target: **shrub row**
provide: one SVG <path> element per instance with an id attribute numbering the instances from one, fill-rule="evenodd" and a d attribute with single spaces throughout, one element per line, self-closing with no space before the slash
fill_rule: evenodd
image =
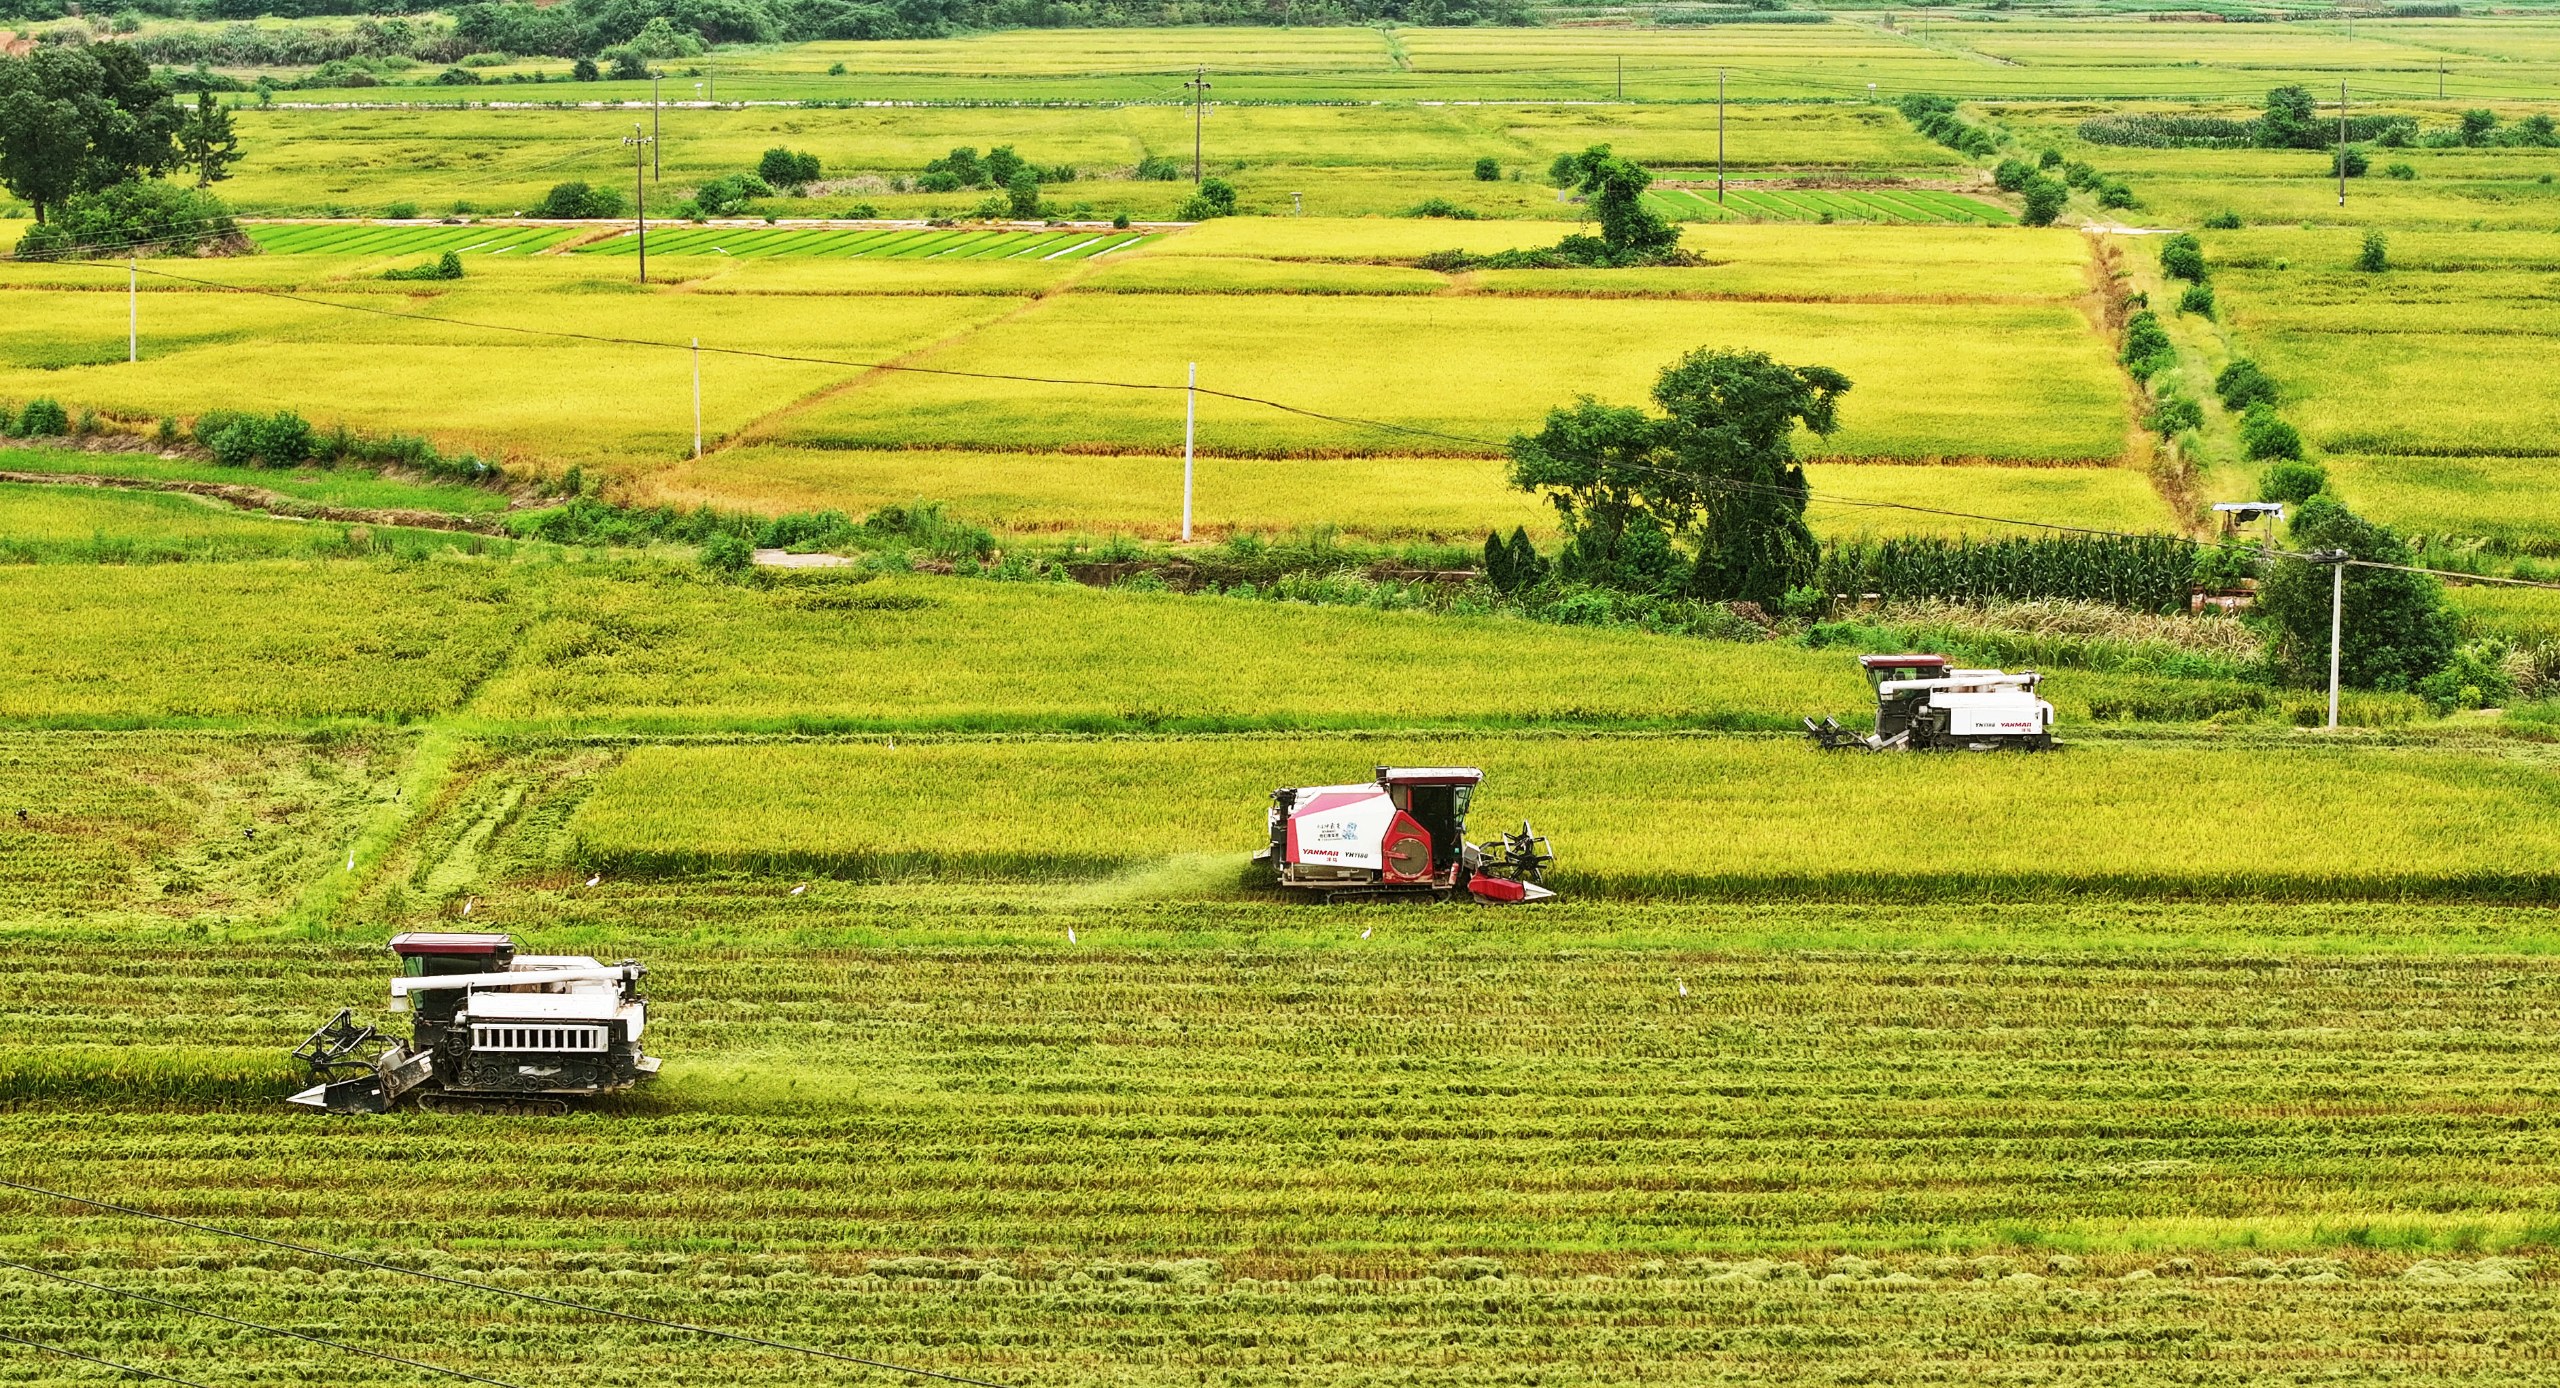
<path id="1" fill-rule="evenodd" d="M 1925 537 L 1832 543 L 1824 548 L 1816 570 L 1821 592 L 1835 597 L 1877 595 L 1888 601 L 1933 598 L 1970 602 L 2063 599 L 2103 603 L 2139 611 L 2168 612 L 2186 607 L 2195 564 L 2195 545 L 2180 536 L 2158 535 L 2137 537 L 2073 536 L 1982 540 Z"/>

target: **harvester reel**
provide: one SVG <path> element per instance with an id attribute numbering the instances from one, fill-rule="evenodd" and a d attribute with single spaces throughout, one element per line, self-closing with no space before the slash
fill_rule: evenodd
<path id="1" fill-rule="evenodd" d="M 1536 835 L 1531 824 L 1525 818 L 1518 834 L 1506 832 L 1501 835 L 1485 864 L 1488 874 L 1541 885 L 1544 870 L 1555 861 L 1555 856 L 1546 838 Z"/>
<path id="2" fill-rule="evenodd" d="M 380 1037 L 375 1028 L 354 1024 L 351 1009 L 341 1009 L 330 1021 L 320 1026 L 290 1056 L 303 1065 L 313 1084 L 324 1084 L 376 1074 Z"/>

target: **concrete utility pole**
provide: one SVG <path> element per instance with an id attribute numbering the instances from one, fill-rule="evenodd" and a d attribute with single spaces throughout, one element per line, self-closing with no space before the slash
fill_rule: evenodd
<path id="1" fill-rule="evenodd" d="M 129 258 L 129 364 L 138 363 L 138 258 Z"/>
<path id="2" fill-rule="evenodd" d="M 2342 78 L 2337 161 L 2339 179 L 2338 204 L 2343 208 L 2346 204 L 2348 114 L 2348 99 L 2347 82 Z"/>
<path id="3" fill-rule="evenodd" d="M 1619 55 L 1616 59 L 1615 99 L 1622 101 L 1624 96 L 1623 75 L 1623 56 Z"/>
<path id="4" fill-rule="evenodd" d="M 2329 655 L 2329 684 L 2327 714 L 2327 728 L 2338 728 L 2342 656 L 2343 609 L 2343 574 L 2351 555 L 2342 548 L 2315 552 L 2304 556 L 2307 562 L 2331 566 L 2333 577 L 2331 647 Z"/>
<path id="5" fill-rule="evenodd" d="M 703 455 L 702 403 L 699 338 L 695 336 L 692 340 L 691 352 L 693 376 L 694 443 L 693 455 L 698 461 Z"/>
<path id="6" fill-rule="evenodd" d="M 1202 182 L 1202 120 L 1205 108 L 1205 98 L 1212 85 L 1205 76 L 1205 66 L 1196 69 L 1195 79 L 1182 85 L 1194 90 L 1195 122 L 1195 157 L 1194 176 L 1195 186 Z"/>
<path id="7" fill-rule="evenodd" d="M 651 134 L 654 143 L 660 134 L 663 104 L 661 91 L 662 73 L 653 71 L 651 75 L 652 81 L 652 104 L 653 110 Z M 653 182 L 660 178 L 660 152 L 653 146 L 651 158 L 651 178 Z"/>
<path id="8" fill-rule="evenodd" d="M 1194 462 L 1194 445 L 1196 414 L 1196 387 L 1197 363 L 1192 361 L 1189 365 L 1186 387 L 1185 459 L 1181 532 L 1181 540 L 1187 544 L 1192 539 Z"/>
<path id="9" fill-rule="evenodd" d="M 640 135 L 640 125 L 635 121 L 633 135 L 625 139 L 624 143 L 634 148 L 635 162 L 635 211 L 638 240 L 639 272 L 638 279 L 641 284 L 647 283 L 646 272 L 645 172 L 646 166 L 644 155 L 655 148 L 655 138 Z"/>
<path id="10" fill-rule="evenodd" d="M 1725 94 L 1726 72 L 1720 67 L 1718 93 L 1718 203 L 1721 208 L 1725 202 L 1726 169 L 1725 164 L 1725 115 L 1726 109 Z"/>

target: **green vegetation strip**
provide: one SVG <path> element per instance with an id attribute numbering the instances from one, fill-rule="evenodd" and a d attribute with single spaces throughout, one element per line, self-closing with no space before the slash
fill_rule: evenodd
<path id="1" fill-rule="evenodd" d="M 246 228 L 251 240 L 263 250 L 277 254 L 399 255 L 453 251 L 463 254 L 529 253 L 557 244 L 578 233 L 570 230 L 550 227 L 469 226 L 352 226 L 340 224 L 260 224 Z"/>
<path id="2" fill-rule="evenodd" d="M 925 229 L 833 230 L 757 228 L 686 227 L 649 233 L 649 251 L 655 255 L 726 255 L 738 257 L 813 257 L 899 259 L 1087 259 L 1128 249 L 1159 238 L 1161 233 L 1101 230 L 1045 231 Z M 576 254 L 637 255 L 639 237 L 633 232 L 579 247 Z"/>

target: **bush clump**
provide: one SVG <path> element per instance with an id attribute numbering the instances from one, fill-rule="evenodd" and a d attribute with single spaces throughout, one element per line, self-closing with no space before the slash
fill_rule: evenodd
<path id="1" fill-rule="evenodd" d="M 2160 245 L 2159 262 L 2163 273 L 2171 277 L 2201 283 L 2207 279 L 2207 269 L 2201 244 L 2197 237 L 2188 233 L 2179 233 L 2168 238 Z"/>
<path id="2" fill-rule="evenodd" d="M 764 151 L 755 173 L 768 185 L 778 188 L 797 188 L 819 181 L 822 175 L 822 162 L 813 154 L 777 147 Z"/>
<path id="3" fill-rule="evenodd" d="M 151 179 L 121 181 L 100 191 L 73 194 L 51 212 L 47 221 L 27 228 L 15 247 L 15 257 L 26 260 L 62 260 L 107 255 L 169 255 L 248 252 L 255 248 L 241 235 L 226 206 L 211 193 Z"/>
<path id="4" fill-rule="evenodd" d="M 220 410 L 207 412 L 196 419 L 192 430 L 197 442 L 225 466 L 285 468 L 297 467 L 311 461 L 319 451 L 319 439 L 309 422 L 289 409 L 265 416 Z"/>
<path id="5" fill-rule="evenodd" d="M 2227 410 L 2241 412 L 2256 404 L 2272 405 L 2277 402 L 2279 392 L 2276 383 L 2254 362 L 2245 358 L 2234 358 L 2216 377 L 2215 390 Z"/>
<path id="6" fill-rule="evenodd" d="M 2175 365 L 2176 357 L 2175 347 L 2156 314 L 2152 310 L 2144 309 L 2131 314 L 2125 326 L 2120 359 L 2130 373 L 2140 380 L 2148 381 L 2150 377 Z"/>
<path id="7" fill-rule="evenodd" d="M 436 261 L 413 267 L 384 271 L 381 277 L 386 280 L 399 281 L 450 281 L 464 279 L 465 271 L 457 253 L 453 251 L 445 251 Z"/>
<path id="8" fill-rule="evenodd" d="M 18 416 L 12 432 L 22 437 L 56 437 L 70 435 L 71 421 L 67 412 L 57 401 L 49 398 L 39 398 L 29 402 Z M 5 417 L 5 411 L 0 411 L 0 417 Z"/>
<path id="9" fill-rule="evenodd" d="M 2259 478 L 2259 500 L 2299 506 L 2327 490 L 2328 479 L 2325 469 L 2317 464 L 2295 459 L 2287 459 L 2275 463 L 2264 470 Z"/>
<path id="10" fill-rule="evenodd" d="M 627 203 L 619 192 L 610 188 L 592 186 L 582 181 L 568 181 L 556 185 L 525 215 L 537 218 L 574 220 L 611 219 L 626 215 Z"/>
<path id="11" fill-rule="evenodd" d="M 2249 461 L 2300 460 L 2304 455 L 2303 442 L 2297 429 L 2278 415 L 2272 406 L 2262 402 L 2250 405 L 2244 413 L 2238 432 L 2245 456 Z"/>

